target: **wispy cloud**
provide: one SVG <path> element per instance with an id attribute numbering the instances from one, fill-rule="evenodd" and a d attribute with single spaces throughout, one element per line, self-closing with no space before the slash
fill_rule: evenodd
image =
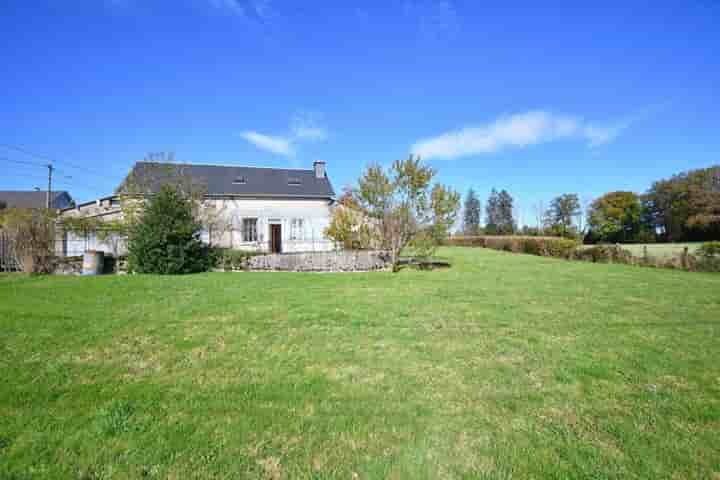
<path id="1" fill-rule="evenodd" d="M 458 130 L 444 133 L 437 136 L 420 140 L 411 147 L 412 152 L 426 159 L 437 158 L 451 159 L 464 156 L 493 153 L 512 147 L 523 147 L 560 140 L 576 139 L 584 141 L 592 148 L 612 141 L 633 123 L 636 118 L 630 118 L 608 125 L 600 125 L 587 122 L 579 116 L 559 114 L 543 111 L 530 111 L 523 113 L 500 117 L 486 125 L 466 127 Z"/>
<path id="2" fill-rule="evenodd" d="M 269 0 L 209 0 L 210 4 L 216 8 L 227 11 L 240 16 L 263 23 L 267 22 L 271 12 Z"/>
<path id="3" fill-rule="evenodd" d="M 289 128 L 289 133 L 285 135 L 273 135 L 263 134 L 253 130 L 241 132 L 240 136 L 258 148 L 277 154 L 290 157 L 295 155 L 297 149 L 301 143 L 316 142 L 325 141 L 328 137 L 328 131 L 320 122 L 321 114 L 310 112 L 301 112 L 294 115 L 291 120 Z"/>
<path id="4" fill-rule="evenodd" d="M 416 21 L 421 35 L 426 38 L 432 40 L 453 36 L 459 30 L 460 24 L 460 18 L 452 0 L 406 0 L 403 6 L 403 9 L 406 16 Z"/>
<path id="5" fill-rule="evenodd" d="M 302 112 L 293 116 L 290 126 L 293 137 L 297 140 L 318 141 L 323 141 L 327 139 L 328 135 L 326 128 L 320 125 L 320 114 L 309 112 Z"/>
<path id="6" fill-rule="evenodd" d="M 294 156 L 295 151 L 290 140 L 284 137 L 267 135 L 254 131 L 244 131 L 239 135 L 244 139 L 259 148 L 273 153 L 285 156 Z"/>

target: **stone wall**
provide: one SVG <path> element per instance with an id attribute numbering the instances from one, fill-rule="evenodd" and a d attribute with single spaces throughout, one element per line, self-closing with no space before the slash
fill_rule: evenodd
<path id="1" fill-rule="evenodd" d="M 69 257 L 56 257 L 55 269 L 53 273 L 60 275 L 81 275 L 83 268 L 83 256 L 71 256 Z M 123 274 L 127 273 L 127 261 L 125 257 L 116 258 L 111 256 L 105 256 L 104 259 L 103 270 L 103 274 Z"/>
<path id="2" fill-rule="evenodd" d="M 335 251 L 331 252 L 319 252 L 274 254 L 253 256 L 248 259 L 248 269 L 255 271 L 285 271 L 308 272 L 342 272 L 381 270 L 389 268 L 389 256 L 386 252 L 372 251 Z"/>
<path id="3" fill-rule="evenodd" d="M 57 262 L 56 264 L 54 273 L 61 275 L 80 275 L 82 272 L 83 256 L 71 256 L 67 257 L 57 258 Z"/>

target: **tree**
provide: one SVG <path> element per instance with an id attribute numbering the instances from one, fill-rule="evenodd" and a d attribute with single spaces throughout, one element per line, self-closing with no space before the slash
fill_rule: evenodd
<path id="1" fill-rule="evenodd" d="M 581 213 L 581 209 L 579 199 L 577 194 L 564 194 L 555 198 L 551 201 L 550 206 L 545 213 L 545 227 L 550 229 L 552 232 L 564 237 L 573 236 L 575 232 L 573 226 L 573 219 Z"/>
<path id="2" fill-rule="evenodd" d="M 542 233 L 543 228 L 546 209 L 542 200 L 538 200 L 532 207 L 536 222 L 536 230 L 538 234 Z"/>
<path id="3" fill-rule="evenodd" d="M 639 196 L 633 192 L 618 191 L 605 194 L 594 201 L 590 208 L 588 222 L 590 229 L 590 236 L 594 239 L 609 242 L 625 242 L 635 240 L 640 231 L 641 207 Z"/>
<path id="4" fill-rule="evenodd" d="M 643 197 L 644 219 L 648 229 L 668 241 L 697 240 L 710 240 L 720 238 L 720 165 L 708 168 L 688 171 L 655 182 Z"/>
<path id="5" fill-rule="evenodd" d="M 380 246 L 389 252 L 393 268 L 397 271 L 400 255 L 407 246 L 422 246 L 423 255 L 429 254 L 454 222 L 459 208 L 460 199 L 457 193 L 446 187 L 436 185 L 432 188 L 432 180 L 436 173 L 432 168 L 422 165 L 420 159 L 411 155 L 408 159 L 395 161 L 387 172 L 379 165 L 370 165 L 358 181 L 358 187 L 353 196 L 360 208 L 373 224 Z"/>
<path id="6" fill-rule="evenodd" d="M 499 192 L 493 188 L 488 199 L 486 207 L 486 232 L 490 234 L 512 234 L 516 231 L 516 226 L 513 214 L 513 197 L 504 189 Z"/>
<path id="7" fill-rule="evenodd" d="M 463 214 L 463 233 L 466 235 L 478 235 L 480 231 L 481 204 L 474 190 L 470 188 L 467 193 L 464 203 Z"/>
<path id="8" fill-rule="evenodd" d="M 131 270 L 140 273 L 177 274 L 198 272 L 207 269 L 207 256 L 200 239 L 201 224 L 193 216 L 193 199 L 174 185 L 163 185 L 158 192 L 146 201 L 142 212 L 130 228 L 128 243 L 128 265 Z"/>
<path id="9" fill-rule="evenodd" d="M 325 230 L 325 235 L 339 244 L 345 249 L 354 250 L 371 248 L 373 244 L 372 225 L 367 214 L 360 207 L 354 195 L 353 190 L 349 187 L 345 187 L 343 193 L 338 200 L 337 204 L 333 210 L 330 225 Z"/>
<path id="10" fill-rule="evenodd" d="M 0 210 L 2 210 L 6 209 L 7 205 L 4 201 L 0 200 Z"/>
<path id="11" fill-rule="evenodd" d="M 27 273 L 51 273 L 54 267 L 53 261 L 54 257 L 56 212 L 50 209 L 37 209 L 5 208 L 0 216 L 0 228 L 7 234 L 7 238 L 10 244 L 10 249 L 15 255 L 21 269 Z"/>

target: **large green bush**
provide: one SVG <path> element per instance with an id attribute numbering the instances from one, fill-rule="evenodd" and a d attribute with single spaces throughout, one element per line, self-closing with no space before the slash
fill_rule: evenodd
<path id="1" fill-rule="evenodd" d="M 130 227 L 128 242 L 128 270 L 139 273 L 178 274 L 192 273 L 207 270 L 209 263 L 207 250 L 200 241 L 201 224 L 194 218 L 192 199 L 177 188 L 167 185 L 148 200 L 137 222 Z"/>
<path id="2" fill-rule="evenodd" d="M 710 242 L 705 242 L 697 249 L 695 257 L 695 266 L 697 270 L 713 272 L 720 272 L 720 241 L 712 241 Z"/>
<path id="3" fill-rule="evenodd" d="M 631 264 L 635 260 L 631 252 L 616 245 L 598 245 L 590 247 L 577 249 L 575 253 L 576 259 L 598 263 L 622 263 Z"/>

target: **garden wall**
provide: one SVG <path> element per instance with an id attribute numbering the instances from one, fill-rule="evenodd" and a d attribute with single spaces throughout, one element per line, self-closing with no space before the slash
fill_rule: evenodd
<path id="1" fill-rule="evenodd" d="M 255 271 L 285 271 L 308 272 L 342 272 L 382 270 L 389 267 L 389 256 L 386 252 L 372 251 L 334 251 L 330 252 L 316 252 L 258 255 L 247 258 L 247 269 Z"/>

